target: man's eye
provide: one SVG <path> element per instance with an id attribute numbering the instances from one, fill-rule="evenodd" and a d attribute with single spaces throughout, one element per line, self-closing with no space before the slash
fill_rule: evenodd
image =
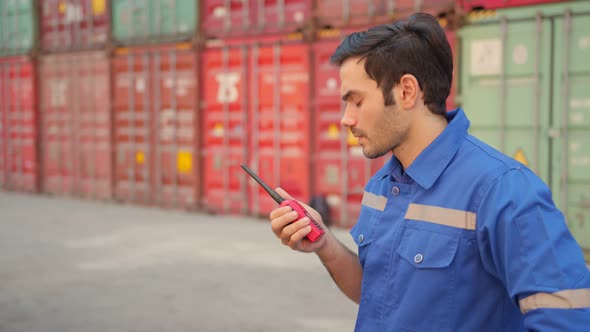
<path id="1" fill-rule="evenodd" d="M 358 101 L 360 102 L 355 103 L 356 107 L 360 107 L 362 105 L 362 101 Z"/>

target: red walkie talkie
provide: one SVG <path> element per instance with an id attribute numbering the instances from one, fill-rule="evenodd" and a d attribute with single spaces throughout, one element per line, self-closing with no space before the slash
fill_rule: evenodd
<path id="1" fill-rule="evenodd" d="M 304 207 L 300 205 L 297 201 L 289 199 L 285 199 L 280 196 L 276 191 L 272 189 L 263 181 L 250 169 L 244 164 L 240 166 L 255 180 L 265 189 L 274 200 L 282 206 L 289 206 L 298 213 L 298 220 L 307 216 L 310 220 L 311 231 L 306 237 L 312 242 L 314 242 L 321 238 L 325 233 L 323 229 L 309 214 Z"/>

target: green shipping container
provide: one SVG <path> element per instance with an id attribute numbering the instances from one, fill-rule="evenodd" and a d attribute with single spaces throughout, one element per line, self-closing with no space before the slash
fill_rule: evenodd
<path id="1" fill-rule="evenodd" d="M 185 41 L 191 39 L 197 30 L 198 4 L 198 0 L 113 0 L 112 6 L 113 10 L 113 36 L 116 41 L 123 44 L 141 44 L 155 42 Z"/>
<path id="2" fill-rule="evenodd" d="M 484 18 L 479 14 L 479 18 L 460 30 L 461 61 L 458 102 L 465 110 L 472 122 L 471 133 L 528 166 L 540 176 L 551 188 L 556 205 L 565 213 L 570 229 L 590 261 L 590 2 L 579 1 L 559 4 L 499 10 Z"/>
<path id="3" fill-rule="evenodd" d="M 17 55 L 29 53 L 34 46 L 35 34 L 35 14 L 33 4 L 33 0 L 2 0 L 0 3 L 0 56 L 6 56 Z"/>
<path id="4" fill-rule="evenodd" d="M 561 207 L 567 209 L 568 225 L 574 235 L 585 249 L 586 258 L 590 261 L 590 4 L 587 4 L 583 15 L 577 10 L 555 19 L 555 54 L 553 100 L 553 126 L 558 134 L 554 141 L 552 161 L 552 168 L 554 172 L 552 184 L 555 199 Z"/>

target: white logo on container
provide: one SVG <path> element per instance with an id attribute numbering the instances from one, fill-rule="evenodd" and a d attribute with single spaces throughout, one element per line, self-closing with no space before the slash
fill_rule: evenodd
<path id="1" fill-rule="evenodd" d="M 240 77 L 239 73 L 221 73 L 216 75 L 216 80 L 219 85 L 219 88 L 217 94 L 217 101 L 220 103 L 232 103 L 237 101 L 239 96 L 237 85 L 240 81 Z"/>

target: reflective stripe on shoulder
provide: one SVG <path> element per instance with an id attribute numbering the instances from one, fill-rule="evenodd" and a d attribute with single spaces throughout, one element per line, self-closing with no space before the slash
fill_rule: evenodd
<path id="1" fill-rule="evenodd" d="M 553 293 L 537 293 L 527 297 L 519 301 L 520 310 L 524 314 L 529 311 L 542 308 L 563 309 L 569 309 L 590 308 L 590 288 L 584 289 L 572 289 L 560 291 Z"/>
<path id="2" fill-rule="evenodd" d="M 369 192 L 365 191 L 363 194 L 362 202 L 361 204 L 371 208 L 376 209 L 380 211 L 384 211 L 387 202 L 387 198 L 383 196 L 379 196 Z"/>
<path id="3" fill-rule="evenodd" d="M 444 225 L 454 227 L 470 230 L 476 230 L 476 214 L 472 212 L 427 205 L 414 204 L 410 204 L 406 213 L 405 218 Z"/>

